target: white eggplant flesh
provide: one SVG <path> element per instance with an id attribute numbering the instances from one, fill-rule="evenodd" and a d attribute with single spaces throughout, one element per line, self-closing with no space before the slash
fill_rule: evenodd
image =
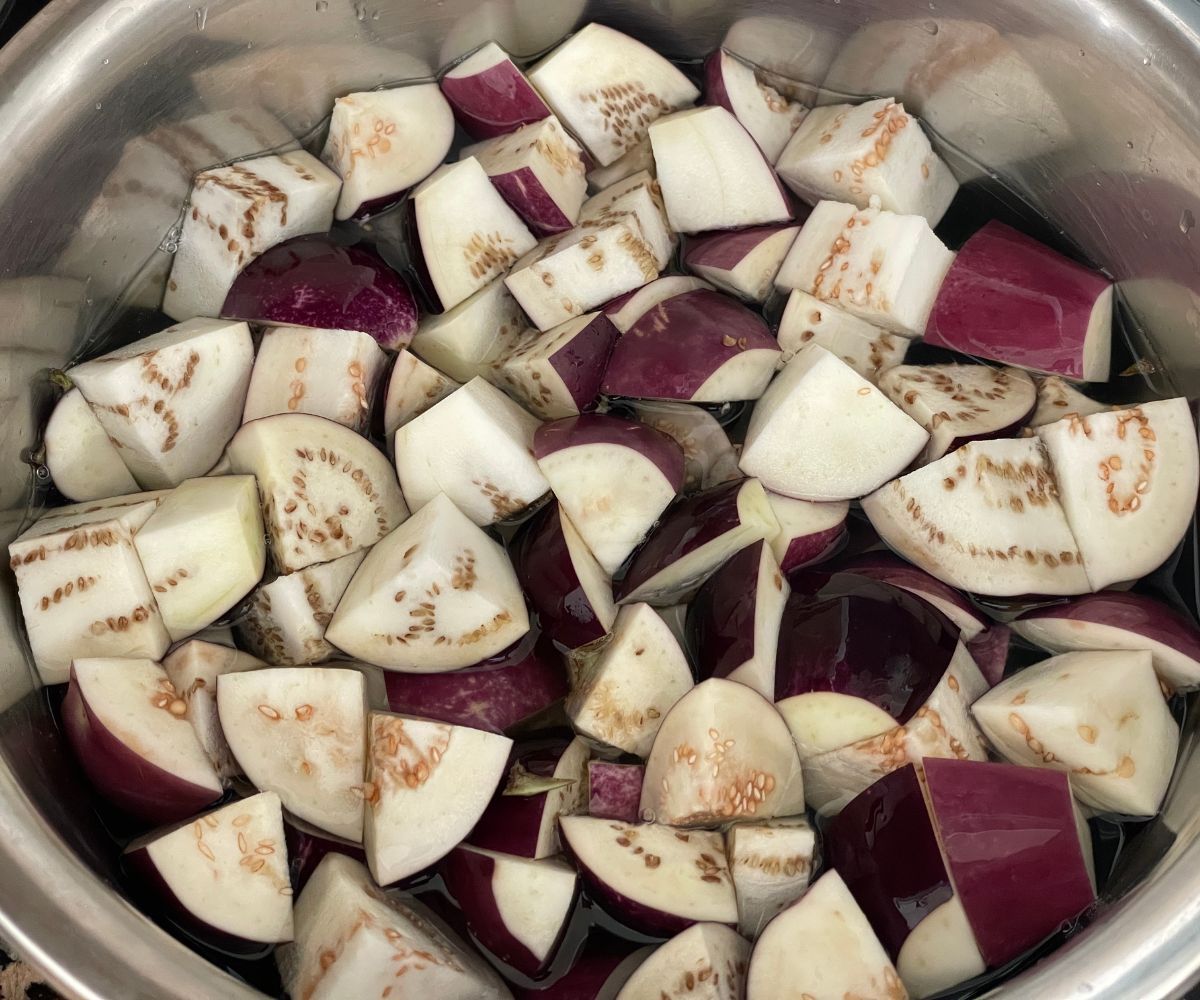
<path id="1" fill-rule="evenodd" d="M 293 940 L 292 890 L 280 799 L 274 793 L 264 792 L 231 803 L 140 840 L 126 849 L 125 860 L 144 880 L 149 891 L 156 891 L 169 914 L 198 936 L 211 935 L 251 946 L 276 944 Z"/>
<path id="2" fill-rule="evenodd" d="M 323 563 L 316 563 L 289 574 L 284 574 L 258 587 L 253 594 L 248 612 L 238 623 L 238 637 L 254 653 L 273 666 L 295 666 L 320 662 L 334 656 L 335 648 L 324 639 L 326 628 L 351 579 L 366 555 L 366 549 Z"/>
<path id="3" fill-rule="evenodd" d="M 833 816 L 883 774 L 927 758 L 987 761 L 987 746 L 971 714 L 970 705 L 988 690 L 988 685 L 963 643 L 959 642 L 944 674 L 924 704 L 903 724 L 881 730 L 875 735 L 826 750 L 816 741 L 804 743 L 814 733 L 840 743 L 850 732 L 833 725 L 814 723 L 814 709 L 829 707 L 817 701 L 824 693 L 797 696 L 780 703 L 779 708 L 793 730 L 804 761 L 807 803 L 822 816 Z M 845 721 L 856 724 L 856 716 L 848 712 Z M 886 714 L 876 711 L 879 721 Z"/>
<path id="4" fill-rule="evenodd" d="M 325 639 L 357 659 L 402 672 L 432 673 L 470 666 L 509 647 L 529 630 L 529 617 L 519 584 L 505 551 L 443 495 L 438 495 L 404 524 L 374 546 L 352 578 L 326 630 Z"/>
<path id="5" fill-rule="evenodd" d="M 67 370 L 68 374 L 89 404 L 133 476 L 145 488 L 172 487 L 186 479 L 204 475 L 215 465 L 237 427 L 246 395 L 253 359 L 253 346 L 247 324 L 210 319 L 192 319 Z"/>
<path id="6" fill-rule="evenodd" d="M 397 430 L 394 443 L 396 467 L 408 506 L 415 511 L 442 493 L 478 525 L 484 526 L 510 518 L 537 501 L 550 489 L 532 453 L 534 433 L 540 421 L 491 384 L 477 377 Z"/>
<path id="7" fill-rule="evenodd" d="M 640 810 L 643 819 L 681 827 L 704 826 L 750 818 L 766 819 L 803 813 L 804 793 L 800 759 L 787 724 L 771 702 L 749 686 L 728 679 L 712 678 L 694 687 L 672 707 L 661 724 L 646 763 Z"/>
<path id="8" fill-rule="evenodd" d="M 593 191 L 600 191 L 643 170 L 647 170 L 653 175 L 655 168 L 652 147 L 647 137 L 637 142 L 608 166 L 598 166 L 590 170 L 587 175 L 589 185 Z"/>
<path id="9" fill-rule="evenodd" d="M 8 545 L 10 567 L 16 579 L 19 601 L 33 658 L 40 677 L 45 685 L 67 682 L 72 659 L 84 657 L 130 657 L 157 660 L 165 653 L 171 641 L 133 543 L 137 529 L 149 518 L 160 500 L 157 494 L 133 494 L 114 504 L 81 504 L 53 511 Z"/>
<path id="10" fill-rule="evenodd" d="M 304 413 L 325 417 L 361 433 L 367 428 L 371 402 L 386 365 L 386 355 L 371 335 L 362 332 L 285 326 L 268 329 L 263 335 L 252 371 L 243 417 L 243 423 L 273 414 Z"/>
<path id="11" fill-rule="evenodd" d="M 835 870 L 823 875 L 802 898 L 778 915 L 762 933 L 752 954 L 747 981 L 746 1000 L 775 1000 L 779 997 L 810 995 L 816 1000 L 839 1000 L 847 996 L 902 998 L 908 996 L 895 969 L 859 906 Z"/>
<path id="12" fill-rule="evenodd" d="M 600 744 L 642 757 L 650 753 L 660 727 L 672 706 L 692 688 L 692 675 L 686 656 L 665 621 L 646 604 L 635 604 L 620 608 L 609 636 L 572 653 L 572 683 L 564 708 L 576 731 Z"/>
<path id="13" fill-rule="evenodd" d="M 564 846 L 569 856 L 574 859 L 595 899 L 627 923 L 658 935 L 677 932 L 694 923 L 707 921 L 734 926 L 737 921 L 736 903 L 721 834 L 710 831 L 681 831 L 659 824 L 628 824 L 585 816 L 565 816 L 560 820 Z"/>
<path id="14" fill-rule="evenodd" d="M 159 663 L 144 659 L 98 657 L 73 660 L 69 686 L 61 708 L 62 729 L 83 770 L 98 793 L 130 816 L 155 824 L 174 823 L 210 806 L 223 795 L 222 783 L 186 717 L 186 705 Z"/>
<path id="15" fill-rule="evenodd" d="M 267 664 L 250 654 L 200 638 L 194 638 L 177 647 L 163 659 L 162 664 L 167 676 L 186 705 L 186 716 L 219 776 L 224 779 L 235 777 L 239 769 L 225 739 L 219 718 L 216 693 L 219 676 L 256 669 Z"/>
<path id="16" fill-rule="evenodd" d="M 734 824 L 726 831 L 726 849 L 738 906 L 739 918 L 738 931 L 753 942 L 773 918 L 801 897 L 806 890 L 816 865 L 816 833 L 804 817 L 761 823 L 744 822 Z"/>
<path id="17" fill-rule="evenodd" d="M 325 562 L 356 552 L 384 537 L 409 515 L 392 466 L 375 446 L 353 431 L 329 419 L 307 414 L 291 413 L 268 416 L 243 425 L 230 443 L 228 451 L 233 471 L 256 476 L 274 566 L 281 572 L 293 572 L 314 563 Z"/>
<path id="18" fill-rule="evenodd" d="M 378 884 L 387 885 L 420 872 L 449 853 L 467 836 L 487 807 L 505 772 L 512 741 L 501 735 L 460 726 L 373 711 L 368 720 L 368 757 L 364 843 L 370 870 Z"/>
<path id="19" fill-rule="evenodd" d="M 217 683 L 218 711 L 226 740 L 244 774 L 259 790 L 276 792 L 287 810 L 320 828 L 357 843 L 363 835 L 366 711 L 363 676 L 355 670 L 308 666 L 296 668 L 270 668 L 221 675 Z"/>
<path id="20" fill-rule="evenodd" d="M 420 254 L 432 294 L 436 296 L 442 310 L 451 309 L 507 271 L 512 264 L 536 246 L 536 239 L 493 186 L 487 174 L 476 159 L 469 157 L 456 163 L 441 166 L 414 191 L 410 204 L 414 222 L 416 250 Z"/>
<path id="21" fill-rule="evenodd" d="M 256 483 L 252 475 L 192 478 L 171 491 L 137 533 L 133 542 L 171 640 L 178 641 L 207 627 L 236 605 L 262 578 L 266 560 L 264 530 Z"/>
<path id="22" fill-rule="evenodd" d="M 688 241 L 683 260 L 688 269 L 720 289 L 749 302 L 764 303 L 771 293 L 775 278 L 801 227 L 793 225 L 775 225 L 701 235 Z"/>
<path id="23" fill-rule="evenodd" d="M 507 354 L 519 342 L 520 334 L 530 326 L 527 318 L 503 279 L 496 279 L 454 307 L 440 314 L 423 316 L 410 346 L 412 352 L 421 360 L 457 382 L 466 383 L 476 376 L 493 377 L 493 363 Z"/>
<path id="24" fill-rule="evenodd" d="M 644 44 L 601 24 L 589 23 L 530 69 L 527 77 L 558 117 L 582 142 L 598 165 L 608 166 L 646 137 L 648 126 L 661 115 L 695 102 L 700 92 L 674 65 Z"/>
<path id="25" fill-rule="evenodd" d="M 510 353 L 497 362 L 498 370 L 494 380 L 529 411 L 542 419 L 552 420 L 574 415 L 591 408 L 597 397 L 606 365 L 618 333 L 603 313 L 589 313 L 545 332 L 529 330 Z"/>
<path id="26" fill-rule="evenodd" d="M 739 464 L 745 474 L 759 478 L 768 490 L 796 498 L 818 501 L 846 500 L 866 496 L 902 472 L 926 444 L 930 436 L 876 387 L 821 346 L 810 344 L 792 359 L 755 405 Z"/>
<path id="27" fill-rule="evenodd" d="M 295 902 L 295 942 L 276 951 L 284 986 L 292 996 L 314 1000 L 341 1000 L 388 995 L 396 1000 L 423 998 L 442 1000 L 511 1000 L 512 993 L 477 953 L 458 939 L 417 901 L 381 892 L 362 863 L 342 854 L 330 853 L 321 861 Z"/>
<path id="28" fill-rule="evenodd" d="M 340 220 L 349 219 L 377 204 L 395 198 L 433 172 L 442 162 L 451 148 L 455 126 L 452 110 L 436 84 L 429 83 L 349 94 L 335 99 L 322 159 L 341 177 L 342 184 L 335 215 Z"/>
<path id="29" fill-rule="evenodd" d="M 705 98 L 708 103 L 722 106 L 732 113 L 755 140 L 769 163 L 776 163 L 789 140 L 810 112 L 806 107 L 784 95 L 759 76 L 755 69 L 724 49 L 719 49 L 705 60 Z"/>
<path id="30" fill-rule="evenodd" d="M 1074 794 L 1082 804 L 1098 811 L 1133 816 L 1152 816 L 1158 811 L 1172 774 L 1179 741 L 1178 728 L 1163 697 L 1149 651 L 1069 652 L 1023 669 L 987 693 L 972 706 L 972 712 L 991 743 L 1003 757 L 1013 763 L 1066 771 Z"/>
<path id="31" fill-rule="evenodd" d="M 874 325 L 836 306 L 821 301 L 804 291 L 797 289 L 790 293 L 777 333 L 780 346 L 787 361 L 810 343 L 815 343 L 836 356 L 869 381 L 878 384 L 881 375 L 903 362 L 911 343 L 908 338 Z"/>
<path id="32" fill-rule="evenodd" d="M 1196 428 L 1187 399 L 1176 398 L 1086 417 L 1072 417 L 1038 428 L 1038 435 L 1047 452 L 1058 483 L 1058 495 L 1077 544 L 1093 591 L 1147 575 L 1169 557 L 1194 521 L 1200 475 Z"/>
<path id="33" fill-rule="evenodd" d="M 139 491 L 139 486 L 123 462 L 120 451 L 110 438 L 78 389 L 73 388 L 57 402 L 43 433 L 46 465 L 56 488 L 69 500 L 83 502 L 133 493 Z"/>
<path id="34" fill-rule="evenodd" d="M 1084 560 L 1059 500 L 1061 487 L 1038 441 L 1030 439 L 1004 439 L 970 442 L 949 455 L 889 483 L 862 501 L 863 509 L 884 541 L 900 555 L 945 583 L 973 593 L 994 596 L 1082 594 L 1092 589 L 1084 569 Z"/>
<path id="35" fill-rule="evenodd" d="M 658 277 L 659 271 L 654 253 L 635 215 L 631 213 L 586 222 L 567 232 L 544 240 L 531 252 L 515 263 L 505 280 L 508 289 L 539 330 L 547 330 L 599 306 Z"/>
<path id="36" fill-rule="evenodd" d="M 697 277 L 681 275 L 667 275 L 651 281 L 629 294 L 618 297 L 604 307 L 605 312 L 621 334 L 625 333 L 644 315 L 660 303 L 685 292 L 703 289 L 713 290 L 713 285 Z"/>
<path id="37" fill-rule="evenodd" d="M 921 465 L 936 460 L 967 440 L 1014 435 L 1034 410 L 1036 403 L 1036 388 L 1032 378 L 1022 370 L 1014 368 L 993 368 L 983 365 L 944 364 L 923 366 L 901 365 L 892 368 L 878 380 L 879 387 L 893 402 L 929 432 L 930 438 L 918 460 Z"/>
<path id="38" fill-rule="evenodd" d="M 678 112 L 656 122 L 648 129 L 670 227 L 681 234 L 788 221 L 792 212 L 780 183 L 752 137 L 725 107 L 709 106 Z"/>
<path id="39" fill-rule="evenodd" d="M 535 437 L 535 451 L 542 472 L 558 500 L 606 573 L 614 574 L 660 518 L 682 487 L 681 454 L 669 438 L 651 429 L 613 416 L 588 414 L 576 419 L 545 424 Z"/>
<path id="40" fill-rule="evenodd" d="M 701 923 L 689 928 L 658 947 L 637 968 L 616 995 L 616 1000 L 739 1000 L 743 996 L 751 944 L 730 927 L 715 923 Z"/>
<path id="41" fill-rule="evenodd" d="M 822 200 L 848 201 L 864 209 L 875 196 L 884 210 L 925 217 L 931 227 L 937 225 L 957 193 L 958 185 L 952 172 L 934 151 L 919 122 L 892 98 L 882 98 L 856 105 L 838 104 L 815 108 L 795 132 L 776 163 L 779 175 L 796 194 L 812 203 Z"/>
<path id="42" fill-rule="evenodd" d="M 824 200 L 814 207 L 776 277 L 777 288 L 805 291 L 824 303 L 835 305 L 872 324 L 911 338 L 923 334 L 941 285 L 955 256 L 943 245 L 922 216 L 895 214 L 872 206 L 861 210 L 853 205 Z"/>
<path id="43" fill-rule="evenodd" d="M 675 249 L 677 240 L 668 222 L 660 185 L 647 169 L 623 179 L 600 191 L 584 202 L 579 214 L 580 223 L 596 224 L 632 216 L 636 219 L 644 239 L 654 255 L 655 264 L 660 271 L 667 269 Z"/>
<path id="44" fill-rule="evenodd" d="M 513 132 L 466 147 L 462 155 L 476 158 L 506 202 L 517 212 L 535 235 L 543 236 L 568 230 L 578 221 L 587 186 L 582 149 L 552 116 L 523 126 Z"/>
<path id="45" fill-rule="evenodd" d="M 1089 397 L 1059 376 L 1046 376 L 1039 381 L 1037 393 L 1037 405 L 1033 416 L 1028 423 L 1032 429 L 1067 418 L 1071 414 L 1085 417 L 1104 412 L 1113 408 Z"/>
<path id="46" fill-rule="evenodd" d="M 410 350 L 404 349 L 396 355 L 385 392 L 382 417 L 383 429 L 391 449 L 395 432 L 401 426 L 425 411 L 459 387 L 459 383 L 424 361 Z"/>
<path id="47" fill-rule="evenodd" d="M 195 176 L 161 310 L 176 321 L 218 315 L 237 273 L 265 250 L 292 237 L 329 231 L 341 185 L 337 175 L 309 153 L 299 150 L 247 160 L 201 172 Z"/>

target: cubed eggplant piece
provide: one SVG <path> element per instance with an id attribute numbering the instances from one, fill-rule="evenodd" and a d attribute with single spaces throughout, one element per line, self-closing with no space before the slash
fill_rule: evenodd
<path id="1" fill-rule="evenodd" d="M 444 494 L 477 525 L 484 526 L 512 517 L 541 498 L 550 488 L 532 453 L 534 436 L 540 421 L 495 387 L 478 376 L 397 430 L 394 443 L 396 467 L 406 500 L 413 510 L 419 510 L 435 496 Z"/>
<path id="2" fill-rule="evenodd" d="M 928 343 L 999 362 L 1070 379 L 1103 382 L 1109 378 L 1113 287 L 1111 280 L 1061 255 L 1033 239 L 994 220 L 978 231 L 962 246 L 937 295 L 926 333 Z"/>
<path id="3" fill-rule="evenodd" d="M 769 163 L 775 164 L 789 140 L 809 112 L 807 108 L 782 94 L 759 76 L 752 67 L 724 49 L 717 49 L 704 62 L 704 94 L 706 103 L 723 107 L 735 116 L 759 146 Z"/>
<path id="4" fill-rule="evenodd" d="M 903 472 L 929 440 L 929 434 L 868 381 L 821 346 L 809 344 L 789 362 L 754 407 L 739 465 L 745 473 L 759 478 L 767 489 L 787 496 L 816 501 L 847 500 L 865 496 Z"/>
<path id="5" fill-rule="evenodd" d="M 408 510 L 394 472 L 383 453 L 364 438 L 334 421 L 308 414 L 290 413 L 264 417 L 241 426 L 228 448 L 233 473 L 256 476 L 273 563 L 279 572 L 293 572 L 315 563 L 333 560 L 371 546 L 407 518 Z"/>
<path id="6" fill-rule="evenodd" d="M 924 217 L 932 228 L 938 224 L 957 193 L 958 183 L 946 164 L 933 150 L 918 121 L 891 97 L 857 104 L 833 104 L 814 109 L 800 125 L 777 160 L 777 171 L 789 188 L 806 201 L 844 200 L 866 209 L 871 198 L 878 197 L 880 207 L 891 212 Z"/>
<path id="7" fill-rule="evenodd" d="M 69 686 L 62 707 L 62 727 L 87 777 L 99 793 L 123 811 L 156 825 L 177 822 L 215 803 L 223 793 L 222 783 L 186 716 L 188 706 L 159 664 L 147 659 L 112 658 L 78 658 L 72 663 Z"/>
<path id="8" fill-rule="evenodd" d="M 460 511 L 445 494 L 438 494 L 410 519 L 375 545 L 356 571 L 326 630 L 327 640 L 354 657 L 388 669 L 417 673 L 433 673 L 472 665 L 505 649 L 528 632 L 530 622 L 517 578 L 503 549 Z"/>
<path id="9" fill-rule="evenodd" d="M 884 485 L 861 502 L 875 530 L 892 549 L 947 585 L 975 593 L 993 596 L 1081 594 L 1091 590 L 1080 550 L 1059 500 L 1060 485 L 1038 441 L 1030 439 L 1003 439 L 971 442 L 939 460 Z"/>
<path id="10" fill-rule="evenodd" d="M 935 235 L 922 216 L 895 214 L 873 206 L 861 210 L 844 202 L 822 201 L 814 207 L 776 277 L 777 288 L 807 292 L 822 302 L 837 306 L 872 324 L 909 337 L 921 337 L 954 256 Z"/>
<path id="11" fill-rule="evenodd" d="M 532 413 L 542 419 L 552 420 L 572 416 L 592 408 L 596 401 L 607 364 L 618 334 L 615 328 L 602 313 L 594 312 L 568 321 L 546 332 L 528 330 L 511 350 L 495 362 L 496 373 L 492 379 Z"/>
<path id="12" fill-rule="evenodd" d="M 984 695 L 971 707 L 975 718 L 999 754 L 1012 763 L 1047 768 L 1068 773 L 1074 794 L 1082 804 L 1099 811 L 1136 816 L 1152 816 L 1159 810 L 1173 771 L 1180 734 L 1161 691 L 1149 650 L 1068 652 L 1019 671 Z"/>
<path id="13" fill-rule="evenodd" d="M 684 266 L 721 290 L 752 303 L 763 303 L 772 290 L 775 277 L 800 228 L 794 225 L 767 225 L 698 235 L 688 239 L 683 257 Z"/>
<path id="14" fill-rule="evenodd" d="M 1084 417 L 1070 417 L 1037 429 L 1054 470 L 1059 498 L 1078 548 L 1091 590 L 1146 576 L 1172 554 L 1194 520 L 1200 472 L 1196 427 L 1186 398 L 1148 402 L 1136 407 Z"/>
<path id="15" fill-rule="evenodd" d="M 737 906 L 721 834 L 702 830 L 683 832 L 668 826 L 649 823 L 629 824 L 587 816 L 567 816 L 560 821 L 564 847 L 577 866 L 587 888 L 603 908 L 630 926 L 653 935 L 673 934 L 702 921 L 736 926 Z"/>
<path id="16" fill-rule="evenodd" d="M 86 399 L 110 439 L 118 446 L 123 461 L 144 489 L 172 487 L 186 479 L 205 475 L 216 463 L 236 430 L 249 383 L 254 351 L 247 324 L 195 318 L 68 369 L 68 376 Z"/>
<path id="17" fill-rule="evenodd" d="M 579 138 L 599 165 L 608 166 L 646 136 L 648 125 L 661 115 L 695 102 L 700 92 L 671 62 L 639 41 L 603 25 L 590 22 L 530 69 L 528 79 L 566 126 Z"/>
<path id="18" fill-rule="evenodd" d="M 791 360 L 806 344 L 815 343 L 832 353 L 869 381 L 878 384 L 881 374 L 902 363 L 910 345 L 909 338 L 874 325 L 828 302 L 822 301 L 797 288 L 791 291 L 777 331 L 777 338 L 786 360 Z"/>
<path id="19" fill-rule="evenodd" d="M 677 701 L 662 721 L 647 759 L 640 807 L 642 819 L 683 827 L 707 826 L 744 819 L 795 815 L 804 811 L 804 791 L 800 759 L 787 722 L 771 702 L 749 686 L 714 677 L 699 684 Z"/>

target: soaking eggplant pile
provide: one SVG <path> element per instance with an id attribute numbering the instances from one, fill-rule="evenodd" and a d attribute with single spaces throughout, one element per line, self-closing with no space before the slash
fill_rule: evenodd
<path id="1" fill-rule="evenodd" d="M 197 174 L 161 309 L 176 325 L 75 366 L 45 432 L 46 462 L 63 497 L 9 547 L 32 657 L 46 685 L 65 685 L 62 729 L 98 795 L 140 830 L 123 854 L 132 892 L 175 932 L 228 956 L 273 956 L 292 1000 L 525 998 L 622 1000 L 928 997 L 1009 965 L 1089 912 L 1097 896 L 1089 818 L 1153 818 L 1172 776 L 1180 730 L 1168 698 L 1200 686 L 1200 630 L 1139 582 L 1169 561 L 1194 520 L 1198 473 L 1196 425 L 1186 399 L 1112 399 L 1111 374 L 1112 282 L 1009 226 L 990 221 L 952 251 L 935 232 L 959 185 L 916 119 L 892 98 L 808 108 L 726 51 L 709 56 L 699 82 L 631 37 L 591 24 L 524 71 L 491 43 L 429 82 L 339 97 L 322 151 L 268 154 Z M 371 241 L 377 219 L 402 220 L 406 265 Z"/>

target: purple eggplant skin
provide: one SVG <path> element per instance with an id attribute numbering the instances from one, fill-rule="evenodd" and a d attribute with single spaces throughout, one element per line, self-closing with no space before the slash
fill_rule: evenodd
<path id="1" fill-rule="evenodd" d="M 887 774 L 850 802 L 827 826 L 823 840 L 827 863 L 838 871 L 893 960 L 897 958 L 906 939 L 917 924 L 954 894 L 915 768 L 911 764 Z"/>
<path id="2" fill-rule="evenodd" d="M 544 960 L 538 958 L 507 929 L 491 886 L 496 859 L 458 846 L 439 865 L 447 889 L 458 905 L 474 938 L 495 956 L 525 975 L 535 977 L 542 973 L 555 953 L 567 926 L 566 921 L 560 930 L 559 938 Z"/>
<path id="3" fill-rule="evenodd" d="M 685 479 L 685 460 L 679 444 L 668 435 L 639 422 L 606 414 L 587 413 L 543 423 L 534 433 L 534 456 L 540 460 L 564 448 L 598 444 L 628 447 L 654 464 L 677 492 L 682 489 Z"/>
<path id="4" fill-rule="evenodd" d="M 925 336 L 925 342 L 976 356 L 1075 379 L 1090 377 L 1083 369 L 1084 340 L 1096 301 L 1110 286 L 1110 280 L 998 221 L 990 222 L 968 239 L 960 250 L 937 296 Z"/>
<path id="5" fill-rule="evenodd" d="M 595 817 L 611 819 L 636 824 L 640 818 L 638 814 L 645 766 L 638 764 L 625 764 L 596 760 L 588 762 L 589 797 L 588 814 Z"/>
<path id="6" fill-rule="evenodd" d="M 1101 591 L 1062 603 L 1036 608 L 1020 615 L 1022 621 L 1053 619 L 1084 623 L 1092 623 L 1126 631 L 1165 645 L 1197 663 L 1196 671 L 1200 673 L 1200 629 L 1188 618 L 1156 599 L 1135 592 Z"/>
<path id="7" fill-rule="evenodd" d="M 864 698 L 904 724 L 923 706 L 945 673 L 957 645 L 958 630 L 938 611 L 919 598 L 896 587 L 850 573 L 808 571 L 797 576 L 797 585 L 784 609 L 777 656 L 775 696 L 777 700 L 817 691 L 829 691 Z"/>
<path id="8" fill-rule="evenodd" d="M 685 267 L 707 266 L 727 270 L 734 268 L 764 241 L 783 230 L 794 228 L 794 222 L 746 227 L 738 230 L 718 231 L 686 237 L 682 261 Z"/>
<path id="9" fill-rule="evenodd" d="M 690 401 L 703 384 L 724 365 L 748 350 L 781 350 L 761 317 L 731 297 L 704 288 L 672 296 L 646 312 L 616 343 L 600 388 L 605 395 Z"/>
<path id="10" fill-rule="evenodd" d="M 962 617 L 974 619 L 981 630 L 987 626 L 988 619 L 975 609 L 963 593 L 886 550 L 862 552 L 840 563 L 838 568 L 846 572 L 855 572 L 920 595 L 927 594 L 957 608 Z M 868 524 L 861 530 L 865 533 L 875 534 Z"/>
<path id="11" fill-rule="evenodd" d="M 342 839 L 333 834 L 313 828 L 307 824 L 302 825 L 285 812 L 284 830 L 289 862 L 289 872 L 295 893 L 298 894 L 325 856 L 332 853 L 342 854 L 352 858 L 367 865 L 366 853 L 362 844 Z"/>
<path id="12" fill-rule="evenodd" d="M 178 822 L 202 811 L 220 799 L 222 794 L 184 780 L 152 763 L 132 750 L 112 734 L 88 706 L 80 691 L 73 672 L 61 709 L 62 725 L 78 761 L 92 784 L 101 795 L 119 808 L 137 818 L 157 826 Z"/>
<path id="13" fill-rule="evenodd" d="M 123 856 L 122 863 L 130 878 L 130 884 L 137 887 L 138 894 L 154 904 L 149 909 L 151 913 L 161 913 L 165 920 L 184 931 L 187 935 L 202 944 L 234 957 L 246 959 L 262 958 L 270 954 L 276 946 L 275 942 L 254 941 L 220 930 L 197 916 L 182 903 L 170 888 L 144 846 L 136 846 L 140 841 L 129 847 Z"/>
<path id="14" fill-rule="evenodd" d="M 359 331 L 369 334 L 386 350 L 406 348 L 417 328 L 418 312 L 416 301 L 405 280 L 376 254 L 362 245 L 344 246 L 326 235 L 297 237 L 272 247 L 250 263 L 234 280 L 221 311 L 222 317 L 249 321 Z"/>
<path id="15" fill-rule="evenodd" d="M 831 528 L 792 539 L 781 561 L 781 569 L 785 576 L 806 568 L 832 559 L 842 551 L 848 539 L 848 533 L 845 522 Z"/>
<path id="16" fill-rule="evenodd" d="M 569 688 L 563 659 L 548 635 L 532 630 L 507 649 L 473 666 L 454 671 L 430 674 L 384 673 L 390 711 L 494 732 L 502 733 L 565 697 Z"/>
<path id="17" fill-rule="evenodd" d="M 545 237 L 570 230 L 574 225 L 543 187 L 531 167 L 521 167 L 516 170 L 490 176 L 490 180 L 500 195 L 538 237 Z"/>
<path id="18" fill-rule="evenodd" d="M 549 793 L 524 796 L 503 795 L 503 785 L 496 793 L 471 832 L 465 839 L 465 843 L 497 852 L 529 858 L 535 858 L 543 816 L 549 804 Z M 541 777 L 552 777 L 559 760 L 571 742 L 566 740 L 550 740 L 516 746 L 510 756 L 510 768 L 518 763 L 530 774 Z"/>
<path id="19" fill-rule="evenodd" d="M 702 80 L 704 101 L 706 104 L 720 106 L 736 117 L 736 113 L 728 94 L 721 69 L 723 54 L 722 49 L 717 49 L 706 58 L 703 64 Z"/>
<path id="20" fill-rule="evenodd" d="M 515 571 L 527 598 L 537 613 L 539 626 L 547 637 L 571 650 L 603 637 L 607 630 L 599 620 L 579 580 L 562 530 L 558 503 L 552 502 L 523 524 L 510 549 Z"/>
<path id="21" fill-rule="evenodd" d="M 726 677 L 754 655 L 754 631 L 758 574 L 764 541 L 758 541 L 736 553 L 705 582 L 688 607 L 687 630 L 700 680 Z"/>
<path id="22" fill-rule="evenodd" d="M 618 331 L 608 318 L 602 314 L 596 316 L 551 357 L 551 364 L 569 392 L 576 408 L 582 413 L 596 405 L 604 372 L 619 335 Z"/>
<path id="23" fill-rule="evenodd" d="M 539 121 L 549 116 L 550 111 L 517 67 L 510 61 L 506 60 L 475 74 L 461 77 L 443 76 L 439 86 L 451 107 L 456 119 L 466 132 L 477 141 L 510 133 L 524 125 Z"/>
<path id="24" fill-rule="evenodd" d="M 738 497 L 746 480 L 734 480 L 677 500 L 665 512 L 660 522 L 633 555 L 624 578 L 616 588 L 616 596 L 619 601 L 666 568 L 707 543 L 739 526 Z"/>
<path id="25" fill-rule="evenodd" d="M 930 805 L 943 847 L 945 861 L 985 962 L 996 967 L 1016 957 L 1086 910 L 1095 900 L 1082 853 L 1067 774 L 1058 771 L 1000 763 L 926 758 L 923 763 Z"/>
<path id="26" fill-rule="evenodd" d="M 996 686 L 1003 678 L 1006 669 L 1012 634 L 1010 627 L 999 623 L 994 623 L 977 636 L 966 643 L 968 650 L 983 676 L 990 686 Z"/>
<path id="27" fill-rule="evenodd" d="M 638 947 L 629 942 L 608 933 L 593 925 L 586 941 L 582 944 L 569 969 L 562 976 L 539 988 L 511 986 L 515 1000 L 594 1000 L 609 981 L 618 968 Z"/>

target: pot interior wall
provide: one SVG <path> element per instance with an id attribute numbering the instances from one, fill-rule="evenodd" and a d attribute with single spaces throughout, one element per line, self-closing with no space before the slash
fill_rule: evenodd
<path id="1" fill-rule="evenodd" d="M 171 240 L 193 173 L 205 166 L 314 138 L 336 94 L 425 76 L 492 37 L 516 54 L 533 56 L 587 20 L 603 20 L 681 59 L 698 58 L 722 43 L 826 102 L 842 95 L 896 95 L 924 118 L 978 202 L 1039 221 L 1048 234 L 1120 279 L 1122 327 L 1120 395 L 1200 394 L 1200 118 L 1192 97 L 1200 90 L 1200 7 L 1149 0 L 957 0 L 813 0 L 803 3 L 696 0 L 502 0 L 425 2 L 324 0 L 226 0 L 193 7 L 171 0 L 77 4 L 57 0 L 0 57 L 0 145 L 7 159 L 0 180 L 0 212 L 8 222 L 0 242 L 0 533 L 7 544 L 34 507 L 49 497 L 48 475 L 37 466 L 39 429 L 54 395 L 45 375 L 102 342 L 126 342 L 167 325 L 156 308 L 170 258 Z M 36 690 L 21 636 L 11 573 L 0 575 L 0 793 L 8 803 L 0 861 L 20 871 L 33 867 L 26 843 L 36 837 L 45 859 L 19 883 L 0 881 L 4 926 L 25 950 L 48 965 L 74 961 L 79 981 L 55 977 L 82 995 L 103 995 L 103 984 L 139 981 L 120 968 L 102 924 L 118 920 L 191 975 L 202 996 L 213 975 L 85 875 L 70 851 L 106 883 L 115 881 L 113 839 L 123 832 L 96 807 L 61 742 L 46 693 Z M 1124 887 L 1154 868 L 1157 880 L 1193 846 L 1200 784 L 1180 776 L 1165 813 L 1123 857 L 1114 885 Z M 56 901 L 35 900 L 36 915 L 12 904 L 11 891 L 71 880 L 96 926 L 80 948 L 57 938 Z M 1160 581 L 1194 610 L 1197 598 L 1194 532 L 1178 564 Z M 183 974 L 158 981 L 156 996 L 184 996 Z M 125 958 L 146 972 L 152 959 L 133 946 Z M 1192 771 L 1190 734 L 1181 770 Z"/>

